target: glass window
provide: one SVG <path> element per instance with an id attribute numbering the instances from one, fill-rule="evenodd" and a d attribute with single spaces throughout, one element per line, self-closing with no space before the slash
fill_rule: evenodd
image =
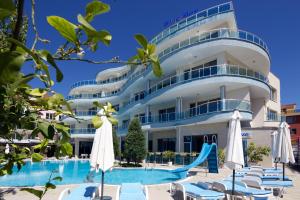
<path id="1" fill-rule="evenodd" d="M 200 107 L 200 112 L 198 113 L 202 114 L 207 113 L 207 104 L 202 104 L 198 107 Z"/>
<path id="2" fill-rule="evenodd" d="M 205 68 L 204 69 L 204 76 L 209 76 L 210 74 L 210 69 L 211 68 L 207 67 Z"/>
<path id="3" fill-rule="evenodd" d="M 214 15 L 218 13 L 218 7 L 215 7 L 208 10 L 208 16 Z"/>
<path id="4" fill-rule="evenodd" d="M 179 43 L 176 44 L 171 47 L 172 51 L 174 51 L 178 49 L 179 47 Z"/>
<path id="5" fill-rule="evenodd" d="M 213 101 L 215 102 L 210 102 L 208 108 L 209 106 L 209 112 L 214 112 L 218 110 L 218 105 L 217 101 Z"/>
<path id="6" fill-rule="evenodd" d="M 199 76 L 199 70 L 197 69 L 193 70 L 192 71 L 192 75 L 191 73 L 192 77 L 193 78 L 198 78 Z"/>
<path id="7" fill-rule="evenodd" d="M 212 39 L 220 37 L 219 36 L 219 32 L 217 31 L 212 33 L 211 32 L 210 38 Z"/>
<path id="8" fill-rule="evenodd" d="M 244 76 L 246 75 L 246 69 L 244 68 L 239 68 L 239 75 Z"/>
<path id="9" fill-rule="evenodd" d="M 259 38 L 255 36 L 254 38 L 254 42 L 257 44 L 259 44 Z"/>
<path id="10" fill-rule="evenodd" d="M 197 14 L 197 19 L 200 20 L 207 17 L 207 11 L 203 11 L 203 12 Z"/>
<path id="11" fill-rule="evenodd" d="M 292 128 L 291 130 L 291 134 L 296 135 L 297 133 L 297 129 L 296 128 Z"/>
<path id="12" fill-rule="evenodd" d="M 217 66 L 213 66 L 212 68 L 211 66 L 211 75 L 216 75 L 218 72 Z"/>
<path id="13" fill-rule="evenodd" d="M 224 4 L 220 6 L 219 7 L 219 12 L 225 12 L 230 10 L 230 3 L 226 4 Z"/>

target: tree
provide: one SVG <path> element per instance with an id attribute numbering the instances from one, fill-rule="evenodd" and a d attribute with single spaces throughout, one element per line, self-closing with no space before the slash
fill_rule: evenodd
<path id="1" fill-rule="evenodd" d="M 136 164 L 141 161 L 145 158 L 147 153 L 145 139 L 144 135 L 142 131 L 140 123 L 138 118 L 134 118 L 130 123 L 128 130 L 128 133 L 125 138 L 125 146 L 124 155 L 127 160 L 127 162 L 131 162 L 132 161 Z"/>
<path id="2" fill-rule="evenodd" d="M 48 16 L 47 21 L 66 41 L 55 49 L 58 49 L 53 53 L 46 49 L 37 49 L 37 43 L 41 42 L 47 44 L 42 46 L 51 45 L 50 41 L 40 37 L 35 21 L 35 9 L 36 5 L 35 0 L 31 0 L 31 11 L 25 12 L 31 14 L 30 21 L 24 14 L 24 4 L 25 0 L 0 0 L 0 111 L 0 138 L 5 140 L 11 145 L 11 151 L 7 155 L 0 151 L 0 176 L 9 175 L 13 173 L 13 167 L 16 166 L 19 171 L 25 163 L 25 159 L 31 158 L 33 162 L 38 162 L 42 160 L 49 141 L 53 141 L 56 145 L 55 155 L 57 158 L 67 155 L 72 155 L 72 146 L 70 143 L 70 138 L 69 127 L 65 123 L 54 121 L 49 121 L 41 118 L 40 111 L 45 110 L 52 110 L 56 112 L 56 115 L 66 115 L 70 117 L 75 117 L 69 104 L 60 93 L 53 91 L 52 86 L 57 83 L 63 81 L 63 75 L 56 61 L 67 61 L 72 60 L 96 64 L 118 63 L 136 66 L 143 65 L 152 67 L 153 71 L 156 76 L 161 76 L 162 72 L 158 58 L 156 54 L 156 46 L 152 44 L 141 34 L 136 34 L 134 37 L 140 47 L 137 50 L 137 54 L 125 61 L 120 59 L 102 60 L 94 60 L 84 59 L 84 52 L 92 51 L 96 52 L 100 45 L 109 45 L 112 39 L 111 35 L 106 29 L 97 30 L 90 24 L 96 17 L 110 11 L 110 6 L 98 0 L 94 0 L 87 4 L 85 10 L 85 14 L 78 14 L 76 22 L 71 22 L 59 16 Z M 31 149 L 21 146 L 13 141 L 16 135 L 20 140 L 25 136 L 20 134 L 20 129 L 31 131 L 30 137 L 36 137 L 41 134 L 40 142 Z M 114 125 L 118 122 L 113 118 L 112 113 L 115 112 L 110 103 L 102 104 L 98 102 L 94 102 L 94 106 L 104 109 L 104 113 Z M 41 199 L 48 189 L 55 189 L 55 185 L 49 184 L 50 180 L 45 186 L 43 191 L 31 188 L 23 189 L 35 195 Z M 94 116 L 92 120 L 95 128 L 99 128 L 102 125 L 101 116 Z M 40 81 L 43 86 L 34 88 L 28 83 L 34 79 Z M 26 66 L 32 66 L 32 71 L 27 74 L 21 73 L 26 63 L 31 63 Z M 33 33 L 34 39 L 30 46 L 26 43 L 29 33 Z M 61 180 L 61 177 L 50 178 L 56 180 Z M 53 80 L 52 71 L 55 73 L 55 80 Z"/>
<path id="3" fill-rule="evenodd" d="M 258 162 L 263 161 L 263 156 L 269 156 L 269 155 L 271 151 L 270 147 L 266 146 L 256 146 L 255 143 L 251 142 L 248 147 L 247 150 L 247 155 L 250 163 L 251 162 L 257 164 Z"/>
<path id="4" fill-rule="evenodd" d="M 119 138 L 118 138 L 115 130 L 113 130 L 113 141 L 114 151 L 115 157 L 117 157 L 121 156 L 121 154 L 119 146 L 120 145 L 119 142 Z"/>

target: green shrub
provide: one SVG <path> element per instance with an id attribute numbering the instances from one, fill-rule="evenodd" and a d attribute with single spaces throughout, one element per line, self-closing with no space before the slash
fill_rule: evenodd
<path id="1" fill-rule="evenodd" d="M 224 149 L 218 149 L 218 164 L 220 167 L 224 167 L 223 166 L 225 162 L 225 154 Z"/>
<path id="2" fill-rule="evenodd" d="M 172 159 L 175 157 L 175 153 L 172 151 L 164 151 L 162 155 L 163 155 L 163 158 L 168 159 L 169 163 L 171 160 Z"/>
<path id="3" fill-rule="evenodd" d="M 263 156 L 269 156 L 269 155 L 271 151 L 270 147 L 266 146 L 256 146 L 255 143 L 251 142 L 248 147 L 247 150 L 248 161 L 252 163 L 253 163 L 257 164 L 258 162 L 263 161 Z"/>
<path id="4" fill-rule="evenodd" d="M 130 122 L 130 124 L 128 129 L 128 133 L 125 138 L 125 146 L 124 155 L 128 163 L 132 161 L 136 164 L 146 158 L 147 153 L 146 148 L 145 138 L 140 125 L 139 119 L 135 118 Z"/>

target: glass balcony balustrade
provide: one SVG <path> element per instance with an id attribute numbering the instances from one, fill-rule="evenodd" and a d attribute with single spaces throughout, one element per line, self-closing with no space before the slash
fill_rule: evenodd
<path id="1" fill-rule="evenodd" d="M 231 2 L 223 4 L 214 7 L 203 10 L 185 18 L 185 19 L 180 20 L 179 22 L 172 25 L 166 29 L 164 30 L 152 39 L 151 42 L 152 43 L 158 44 L 170 36 L 175 34 L 175 33 L 188 27 L 199 22 L 216 15 L 226 13 L 232 11 L 233 11 L 233 6 Z"/>
<path id="2" fill-rule="evenodd" d="M 96 129 L 94 128 L 71 128 L 69 131 L 70 134 L 95 134 Z"/>
<path id="3" fill-rule="evenodd" d="M 206 78 L 221 76 L 229 76 L 244 77 L 253 79 L 261 81 L 268 84 L 268 78 L 261 73 L 252 70 L 247 68 L 234 65 L 229 65 L 223 64 L 225 65 L 219 65 L 207 67 L 196 69 L 190 69 L 186 70 L 183 74 L 176 76 L 176 75 L 168 77 L 159 82 L 152 86 L 151 86 L 149 90 L 144 92 L 143 98 L 132 98 L 123 105 L 123 107 L 120 107 L 119 113 L 123 112 L 134 105 L 134 104 L 142 102 L 145 99 L 149 98 L 149 96 L 153 95 L 163 89 L 170 88 L 173 86 L 187 83 L 193 81 Z"/>
<path id="4" fill-rule="evenodd" d="M 257 36 L 251 33 L 245 31 L 239 30 L 232 30 L 223 28 L 221 29 L 213 30 L 208 32 L 202 33 L 202 34 L 191 37 L 190 37 L 171 46 L 165 49 L 158 54 L 160 61 L 164 60 L 166 57 L 171 55 L 181 50 L 189 47 L 190 46 L 196 45 L 202 43 L 220 39 L 231 39 L 243 41 L 251 43 L 256 45 L 263 49 L 269 56 L 269 51 L 265 42 Z"/>
<path id="5" fill-rule="evenodd" d="M 249 101 L 232 99 L 226 99 L 222 100 L 212 101 L 210 102 L 201 104 L 193 108 L 191 108 L 183 112 L 177 113 L 179 112 L 166 113 L 155 116 L 144 117 L 139 117 L 140 123 L 143 125 L 157 123 L 165 123 L 179 121 L 186 120 L 205 115 L 209 114 L 225 112 L 237 110 L 247 112 L 251 112 L 251 106 Z M 123 126 L 119 127 L 120 132 L 121 131 L 128 128 L 127 124 L 123 124 Z"/>
<path id="6" fill-rule="evenodd" d="M 94 116 L 99 112 L 97 111 L 96 111 L 92 110 L 94 111 L 88 110 L 83 110 L 81 111 L 76 111 L 74 112 L 75 116 Z"/>

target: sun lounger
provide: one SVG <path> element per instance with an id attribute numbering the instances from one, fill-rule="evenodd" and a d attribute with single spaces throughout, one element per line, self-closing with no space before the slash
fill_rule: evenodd
<path id="1" fill-rule="evenodd" d="M 144 186 L 140 183 L 124 183 L 118 188 L 117 195 L 117 200 L 148 200 L 148 191 L 146 186 Z"/>
<path id="2" fill-rule="evenodd" d="M 279 180 L 271 181 L 267 180 L 263 180 L 258 177 L 250 176 L 246 176 L 242 178 L 238 178 L 240 181 L 245 183 L 249 186 L 259 188 L 276 188 L 291 187 L 293 186 L 293 182 L 290 180 L 284 180 L 286 181 Z"/>
<path id="3" fill-rule="evenodd" d="M 91 183 L 87 184 L 82 184 L 77 187 L 72 189 L 68 188 L 62 191 L 58 199 L 59 200 L 90 200 L 94 198 L 99 195 L 99 184 Z"/>
<path id="4" fill-rule="evenodd" d="M 207 184 L 199 182 L 200 183 L 193 183 L 185 182 L 183 183 L 172 183 L 171 190 L 171 192 L 172 196 L 176 197 L 176 195 L 181 195 L 183 196 L 183 200 L 185 200 L 188 198 L 200 200 L 215 200 L 224 199 L 225 197 L 224 193 L 219 192 L 211 190 Z"/>
<path id="5" fill-rule="evenodd" d="M 256 199 L 267 199 L 272 195 L 272 191 L 270 190 L 265 190 L 254 188 L 249 187 L 244 183 L 237 181 L 235 183 L 235 191 L 242 194 L 244 197 L 248 197 Z M 222 181 L 217 181 L 213 182 L 213 189 L 218 191 L 223 192 L 232 190 L 232 181 L 228 180 L 224 180 Z"/>

